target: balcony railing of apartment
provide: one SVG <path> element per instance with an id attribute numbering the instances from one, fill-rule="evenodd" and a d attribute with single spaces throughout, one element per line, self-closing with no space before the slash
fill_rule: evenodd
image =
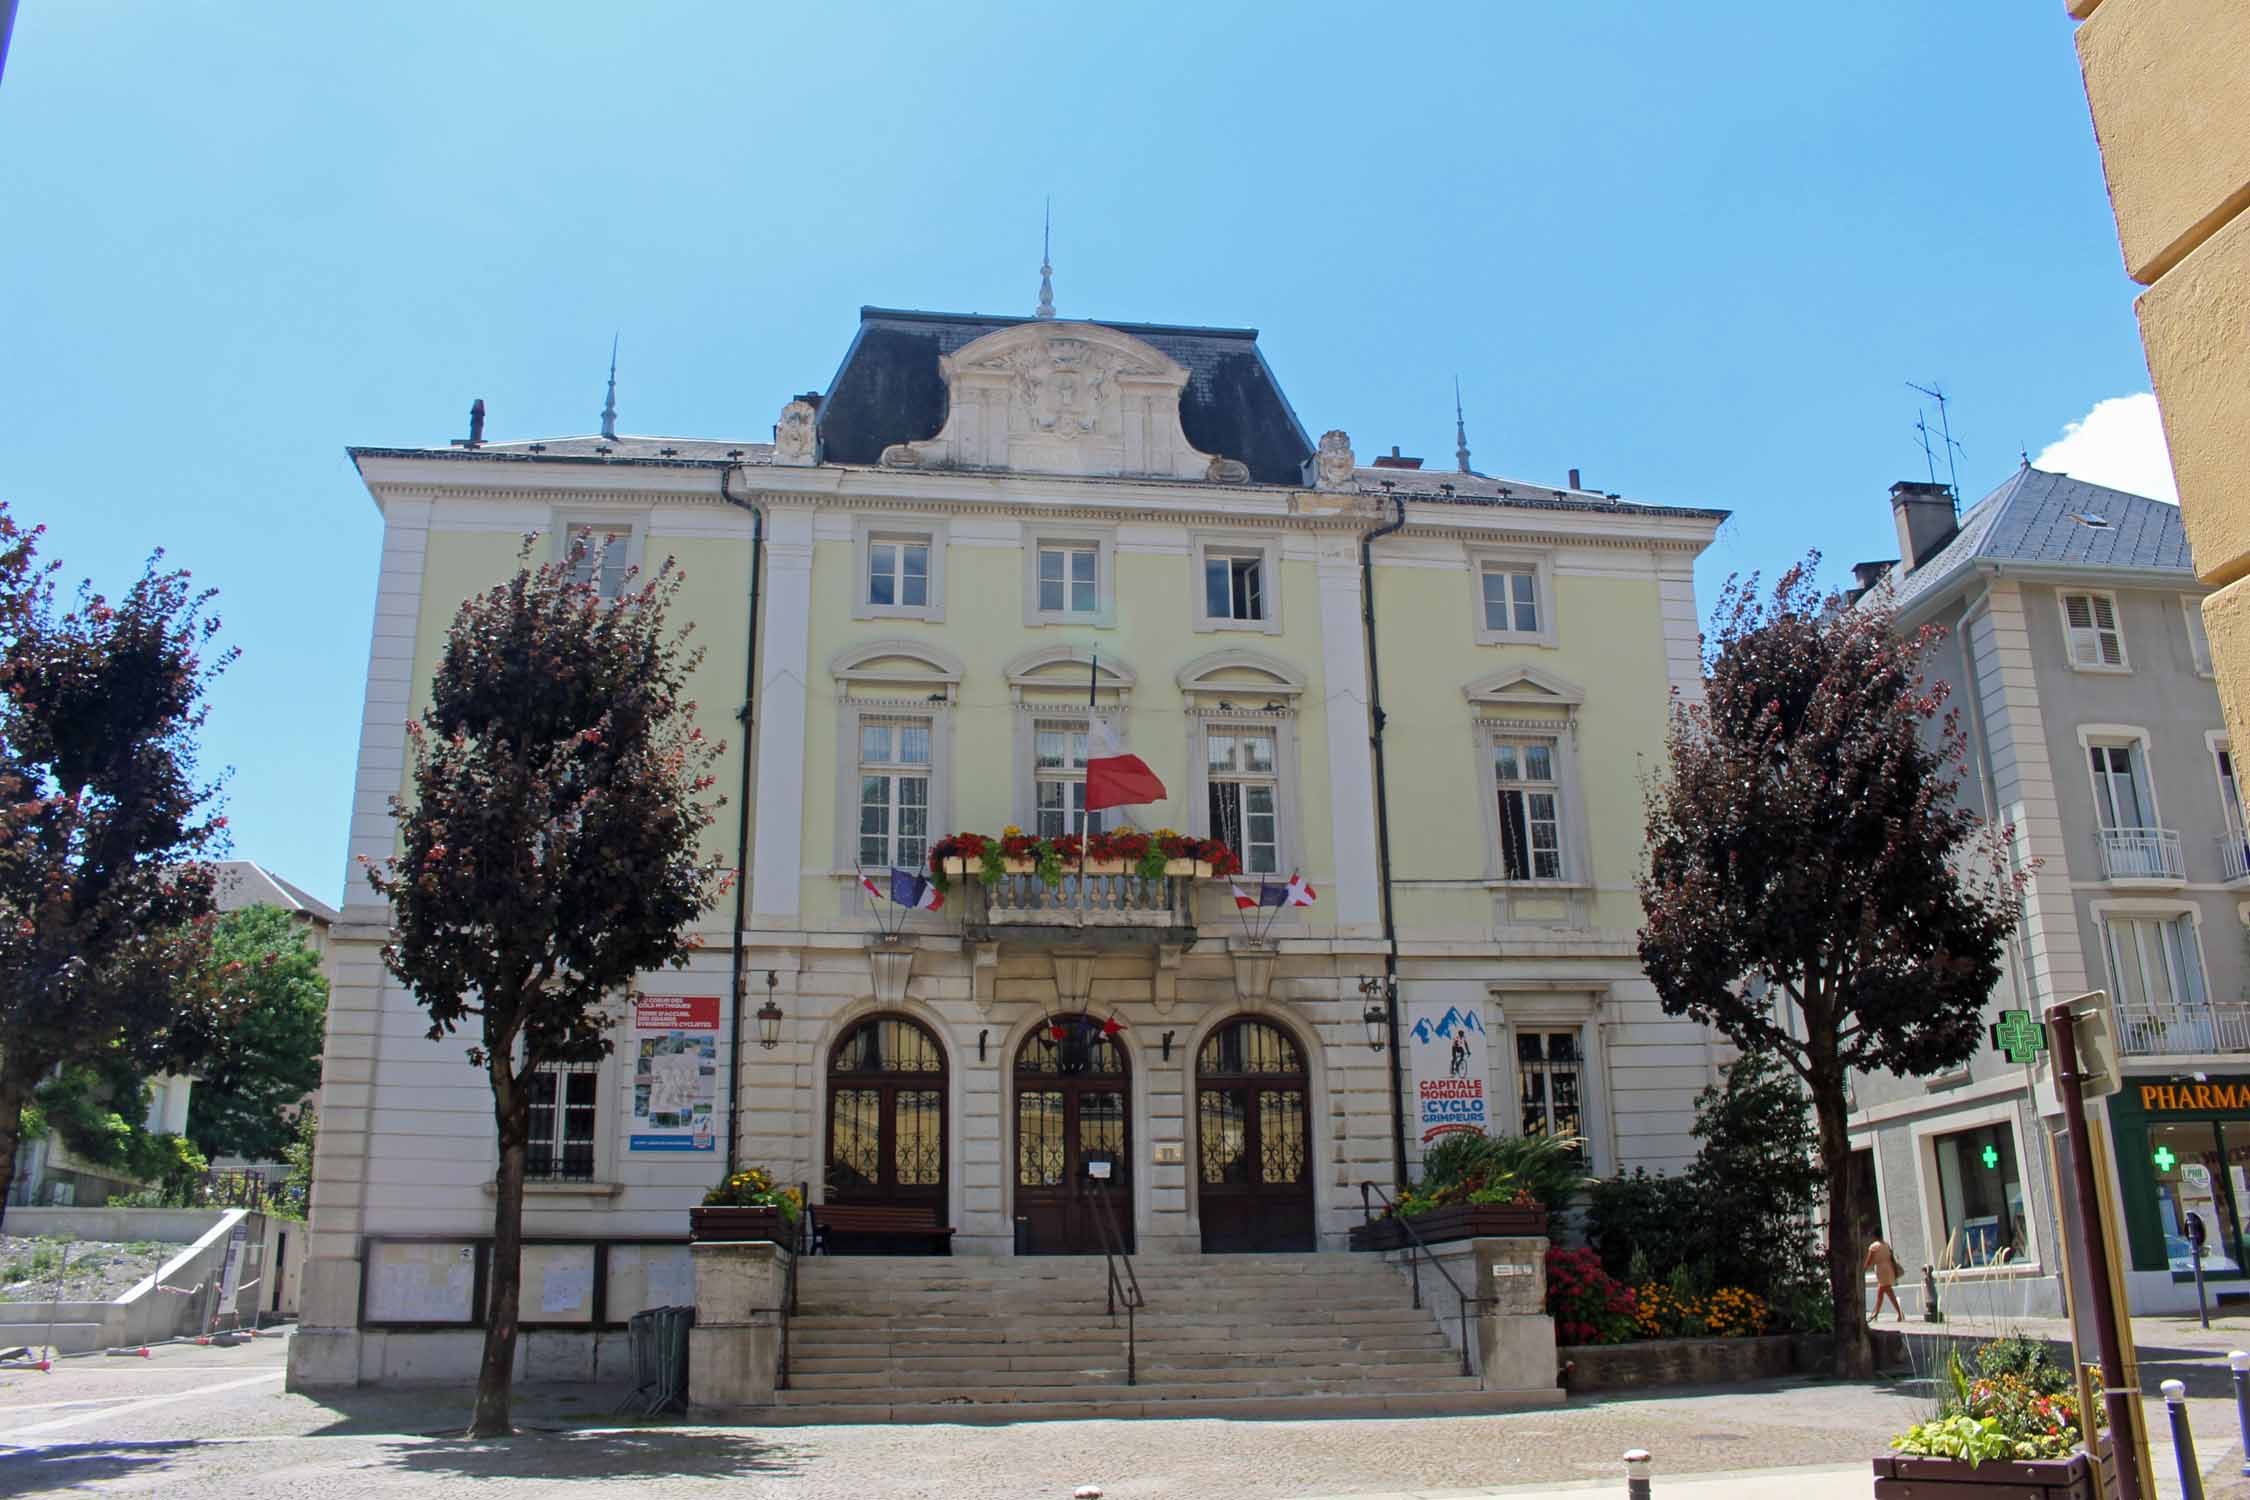
<path id="1" fill-rule="evenodd" d="M 1007 874 L 988 887 L 973 877 L 966 882 L 966 921 L 973 926 L 1152 929 L 1187 928 L 1193 923 L 1188 903 L 1192 882 L 1183 876 L 1145 879 L 1129 874 L 1072 874 L 1051 887 L 1032 874 Z"/>
<path id="2" fill-rule="evenodd" d="M 2123 1055 L 2151 1055 L 2250 1052 L 2250 1006 L 2239 1002 L 2215 1002 L 2203 1004 L 2139 1005 L 2116 1004 L 2116 1044 Z"/>
<path id="3" fill-rule="evenodd" d="M 2229 883 L 2250 880 L 2250 836 L 2241 831 L 2230 831 L 2218 836 L 2216 840 L 2223 880 Z"/>
<path id="4" fill-rule="evenodd" d="M 2184 864 L 2180 835 L 2176 830 L 2150 827 L 2116 827 L 2099 829 L 2106 877 L 2111 880 L 2184 881 Z"/>

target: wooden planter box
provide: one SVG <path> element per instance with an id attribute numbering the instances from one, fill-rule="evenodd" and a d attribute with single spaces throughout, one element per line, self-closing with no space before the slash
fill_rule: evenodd
<path id="1" fill-rule="evenodd" d="M 1175 859 L 1166 862 L 1165 873 L 1169 877 L 1207 880 L 1214 878 L 1213 866 L 1208 861 Z M 950 878 L 975 877 L 981 875 L 981 862 L 957 858 L 948 858 L 943 861 L 943 873 Z M 1087 860 L 1083 873 L 1090 875 L 1120 875 L 1128 873 L 1135 867 L 1123 860 Z M 1036 861 L 1021 859 L 1003 859 L 1005 873 L 1027 876 L 1036 872 Z M 1075 867 L 1065 865 L 1065 874 L 1077 873 Z"/>
<path id="2" fill-rule="evenodd" d="M 795 1244 L 794 1230 L 780 1208 L 769 1206 L 693 1206 L 689 1212 L 691 1241 L 770 1241 L 784 1245 Z"/>
<path id="3" fill-rule="evenodd" d="M 1414 1217 L 1413 1224 L 1421 1240 L 1427 1243 L 1482 1237 L 1547 1236 L 1549 1216 L 1543 1207 L 1521 1208 L 1505 1205 L 1460 1204 L 1442 1208 Z M 1402 1249 L 1412 1243 L 1399 1220 L 1390 1217 L 1352 1227 L 1348 1243 L 1352 1250 L 1379 1251 Z"/>
<path id="4" fill-rule="evenodd" d="M 2091 1466 L 2082 1452 L 2063 1459 L 2029 1460 L 1986 1460 L 1974 1466 L 1961 1459 L 1907 1455 L 1874 1457 L 1874 1500 L 2098 1500 Z M 2113 1480 L 2105 1488 L 2114 1495 Z"/>

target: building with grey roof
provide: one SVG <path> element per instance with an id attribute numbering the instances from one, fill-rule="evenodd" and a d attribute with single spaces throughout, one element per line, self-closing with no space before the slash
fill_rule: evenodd
<path id="1" fill-rule="evenodd" d="M 2025 466 L 1961 515 L 1944 486 L 1910 483 L 1892 487 L 1901 557 L 1858 566 L 1857 602 L 1895 609 L 1899 628 L 1944 627 L 1930 659 L 1971 739 L 1960 796 L 2013 833 L 2012 858 L 2028 877 L 2022 922 L 1987 1020 L 2104 990 L 2124 1087 L 2097 1110 L 2128 1235 L 2128 1284 L 2136 1311 L 2193 1307 L 2190 1219 L 2204 1222 L 2207 1279 L 2248 1293 L 2250 1185 L 2250 979 L 2243 928 L 2250 874 L 2241 798 L 2199 611 L 2201 596 L 2176 506 Z M 1937 1267 L 1945 1301 L 2007 1315 L 2059 1311 L 2059 1229 L 2053 1210 L 2054 1138 L 2030 1069 L 1988 1044 L 1964 1069 L 1926 1080 L 1870 1075 L 1855 1082 L 1853 1126 L 1869 1182 L 1856 1211 L 1886 1232 L 1918 1293 L 1923 1265 Z"/>

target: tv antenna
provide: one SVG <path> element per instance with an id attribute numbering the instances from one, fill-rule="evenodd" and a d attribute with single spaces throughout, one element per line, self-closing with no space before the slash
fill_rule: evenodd
<path id="1" fill-rule="evenodd" d="M 1908 387 L 1934 400 L 1940 416 L 1940 428 L 1934 435 L 1926 424 L 1926 410 L 1918 408 L 1916 430 L 1920 447 L 1924 453 L 1930 484 L 1935 484 L 1935 457 L 1938 449 L 1942 449 L 1948 461 L 1948 488 L 1958 517 L 1960 500 L 1956 456 L 1965 454 L 1965 449 L 1951 436 L 1947 396 L 1935 382 L 1926 387 L 1908 380 Z"/>

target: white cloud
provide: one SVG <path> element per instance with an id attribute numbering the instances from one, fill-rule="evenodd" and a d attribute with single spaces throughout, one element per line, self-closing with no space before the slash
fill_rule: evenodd
<path id="1" fill-rule="evenodd" d="M 2046 446 L 2033 460 L 2034 467 L 2105 486 L 2178 504 L 2178 493 L 2156 401 L 2150 392 L 2100 400 L 2084 417 L 2066 424 L 2062 437 Z"/>

